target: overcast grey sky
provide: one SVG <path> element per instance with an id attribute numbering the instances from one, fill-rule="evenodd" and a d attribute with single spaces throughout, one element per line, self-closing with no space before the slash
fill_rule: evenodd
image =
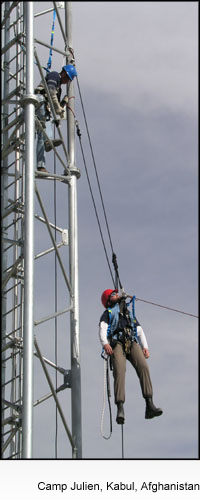
<path id="1" fill-rule="evenodd" d="M 134 294 L 139 298 L 198 315 L 197 302 L 197 53 L 197 2 L 72 2 L 74 48 L 79 79 L 114 247 L 118 260 L 120 277 L 127 293 Z M 155 404 L 163 408 L 163 417 L 149 421 L 144 420 L 145 407 L 135 371 L 127 364 L 124 439 L 125 458 L 196 458 L 198 453 L 197 328 L 198 319 L 136 301 L 136 314 L 145 331 L 151 356 L 148 362 L 153 383 Z M 91 200 L 79 147 L 77 142 L 76 155 L 81 174 L 78 186 L 80 329 L 82 390 L 83 458 L 121 458 L 121 428 L 115 422 L 116 415 L 111 374 L 113 432 L 110 440 L 101 439 L 100 428 L 103 400 L 103 363 L 98 335 L 98 322 L 103 310 L 100 299 L 103 290 L 113 286 L 105 257 Z M 55 407 L 53 401 L 49 400 L 35 409 L 34 458 L 54 458 L 55 440 Z M 54 306 L 54 257 L 50 256 L 36 265 L 36 319 L 49 313 Z M 58 364 L 68 369 L 70 361 L 69 331 L 63 318 L 58 320 Z M 77 88 L 75 84 L 75 99 L 76 113 L 82 133 L 82 141 L 98 207 L 101 211 Z M 54 325 L 43 324 L 38 333 L 38 341 L 45 358 L 54 359 Z M 57 188 L 57 222 L 60 227 L 67 227 L 67 190 L 60 184 Z M 52 13 L 35 19 L 35 37 L 49 43 L 52 20 Z M 51 221 L 53 217 L 53 187 L 51 182 L 37 181 Z M 58 458 L 71 458 L 71 450 L 61 422 L 58 423 Z M 35 365 L 35 400 L 49 391 L 37 359 Z M 36 252 L 47 247 L 48 238 L 39 225 L 36 234 Z M 58 309 L 66 305 L 65 289 L 62 278 L 58 270 Z M 60 396 L 70 423 L 70 391 L 66 390 Z M 52 60 L 52 69 L 59 72 L 64 62 L 61 55 L 55 54 Z M 41 64 L 46 65 L 49 51 L 36 44 Z M 54 41 L 55 47 L 64 48 L 57 20 Z M 51 2 L 34 2 L 35 12 L 52 6 Z M 53 154 L 49 152 L 47 168 L 53 172 Z M 104 430 L 109 432 L 109 417 L 106 409 Z M 111 259 L 109 243 L 105 232 L 106 245 Z M 36 67 L 35 82 L 40 80 Z"/>

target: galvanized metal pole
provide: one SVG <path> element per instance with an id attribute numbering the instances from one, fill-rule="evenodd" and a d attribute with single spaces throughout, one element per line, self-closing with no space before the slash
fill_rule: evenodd
<path id="1" fill-rule="evenodd" d="M 22 458 L 32 458 L 32 438 L 33 416 L 33 327 L 34 323 L 33 312 L 34 272 L 34 140 L 35 128 L 34 121 L 35 111 L 34 106 L 35 98 L 33 94 L 34 89 L 33 68 L 34 70 L 33 41 L 33 6 L 34 2 L 24 2 L 25 16 L 26 46 L 26 95 L 24 96 L 25 120 L 25 221 L 24 276 L 24 341 L 23 364 L 23 407 L 22 430 Z"/>
<path id="2" fill-rule="evenodd" d="M 2 162 L 2 172 L 1 195 L 2 224 L 1 227 L 2 231 L 1 250 L 1 265 L 2 275 L 2 284 L 6 276 L 7 262 L 7 257 L 6 250 L 7 244 L 4 238 L 8 237 L 6 228 L 7 224 L 7 217 L 3 218 L 8 205 L 8 192 L 7 188 L 8 184 L 8 157 L 6 156 Z M 6 333 L 6 311 L 7 307 L 6 290 L 2 288 L 1 296 L 2 298 L 2 340 L 3 338 L 2 345 L 1 370 L 2 376 L 2 403 L 1 414 L 4 415 L 3 411 L 5 406 L 3 402 L 5 398 L 5 381 L 6 361 L 5 363 L 6 354 L 3 350 L 4 345 L 6 345 L 6 341 L 5 337 Z M 10 52 L 9 49 L 5 52 L 3 65 L 4 69 L 4 78 L 2 87 L 4 92 L 3 98 L 4 100 L 9 93 L 9 68 Z M 8 123 L 9 105 L 8 101 L 4 101 L 3 108 L 3 124 L 2 128 L 4 129 Z M 8 17 L 5 23 L 5 27 L 4 42 L 6 47 L 10 40 L 10 17 Z M 8 141 L 8 130 L 3 130 L 3 147 L 4 149 Z M 11 2 L 5 2 L 5 9 L 4 13 L 6 15 L 9 10 Z M 2 434 L 2 449 L 4 441 L 3 434 Z"/>
<path id="3" fill-rule="evenodd" d="M 70 315 L 71 349 L 71 378 L 72 382 L 71 393 L 72 415 L 72 435 L 76 448 L 76 453 L 73 452 L 73 458 L 82 458 L 82 435 L 81 412 L 81 379 L 80 358 L 79 335 L 79 306 L 78 273 L 78 246 L 77 201 L 77 180 L 80 176 L 80 171 L 76 168 L 75 159 L 75 127 L 73 111 L 74 111 L 74 99 L 70 99 L 70 107 L 72 111 L 68 109 L 67 118 L 68 144 L 68 150 L 70 161 L 70 170 L 71 178 L 69 184 L 69 258 L 70 280 L 72 291 L 72 302 L 73 306 Z M 65 23 L 66 37 L 69 47 L 72 48 L 72 2 L 65 2 Z M 74 96 L 74 85 L 73 81 L 69 84 L 68 95 L 70 97 Z M 67 64 L 71 62 L 71 55 L 69 51 L 69 56 L 66 61 Z"/>

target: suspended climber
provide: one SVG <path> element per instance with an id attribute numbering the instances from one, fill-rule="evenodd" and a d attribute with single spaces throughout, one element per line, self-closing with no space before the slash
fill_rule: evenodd
<path id="1" fill-rule="evenodd" d="M 126 359 L 128 359 L 136 371 L 139 378 L 142 394 L 146 402 L 145 418 L 150 419 L 162 415 L 163 412 L 161 408 L 156 408 L 153 402 L 153 390 L 148 366 L 146 360 L 149 356 L 148 346 L 144 332 L 141 326 L 135 317 L 128 309 L 128 305 L 125 298 L 130 297 L 133 301 L 133 297 L 122 294 L 120 297 L 117 289 L 108 289 L 103 292 L 101 299 L 103 305 L 106 309 L 100 318 L 99 329 L 99 333 L 100 341 L 107 356 L 111 358 L 112 368 L 113 368 L 115 405 L 117 405 L 117 415 L 116 420 L 118 424 L 124 424 L 125 418 L 124 410 L 125 394 L 125 381 Z"/>
<path id="2" fill-rule="evenodd" d="M 60 100 L 62 91 L 61 86 L 62 85 L 70 83 L 77 75 L 77 70 L 73 64 L 64 65 L 60 73 L 54 71 L 47 73 L 45 78 L 54 107 L 55 112 L 58 117 L 56 121 L 57 126 L 64 117 L 64 109 L 68 102 L 68 98 L 66 94 L 61 102 Z M 35 90 L 39 104 L 40 104 L 36 112 L 37 116 L 41 123 L 43 128 L 55 147 L 57 147 L 62 144 L 62 139 L 57 139 L 53 140 L 52 117 L 51 110 L 43 81 L 42 80 Z M 43 172 L 48 172 L 46 168 L 45 152 L 49 152 L 52 148 L 51 144 L 46 138 L 41 129 L 37 129 L 37 145 L 36 149 L 37 163 L 37 170 Z"/>

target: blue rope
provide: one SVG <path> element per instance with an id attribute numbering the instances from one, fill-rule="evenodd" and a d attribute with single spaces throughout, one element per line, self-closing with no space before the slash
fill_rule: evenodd
<path id="1" fill-rule="evenodd" d="M 54 36 L 55 23 L 56 15 L 56 10 L 54 9 L 53 15 L 53 19 L 51 35 L 51 39 L 50 43 L 51 47 L 52 47 L 53 46 Z M 50 72 L 52 61 L 52 52 L 53 54 L 52 48 L 51 49 L 50 47 L 49 56 L 49 58 L 47 63 L 47 67 L 44 69 L 48 72 Z"/>

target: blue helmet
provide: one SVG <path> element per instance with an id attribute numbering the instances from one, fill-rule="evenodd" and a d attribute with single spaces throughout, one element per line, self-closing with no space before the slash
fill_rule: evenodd
<path id="1" fill-rule="evenodd" d="M 71 65 L 73 64 L 69 64 L 67 65 L 62 67 L 62 71 L 63 69 L 67 74 L 71 81 L 72 81 L 75 76 L 77 76 L 77 72 L 75 66 Z"/>

